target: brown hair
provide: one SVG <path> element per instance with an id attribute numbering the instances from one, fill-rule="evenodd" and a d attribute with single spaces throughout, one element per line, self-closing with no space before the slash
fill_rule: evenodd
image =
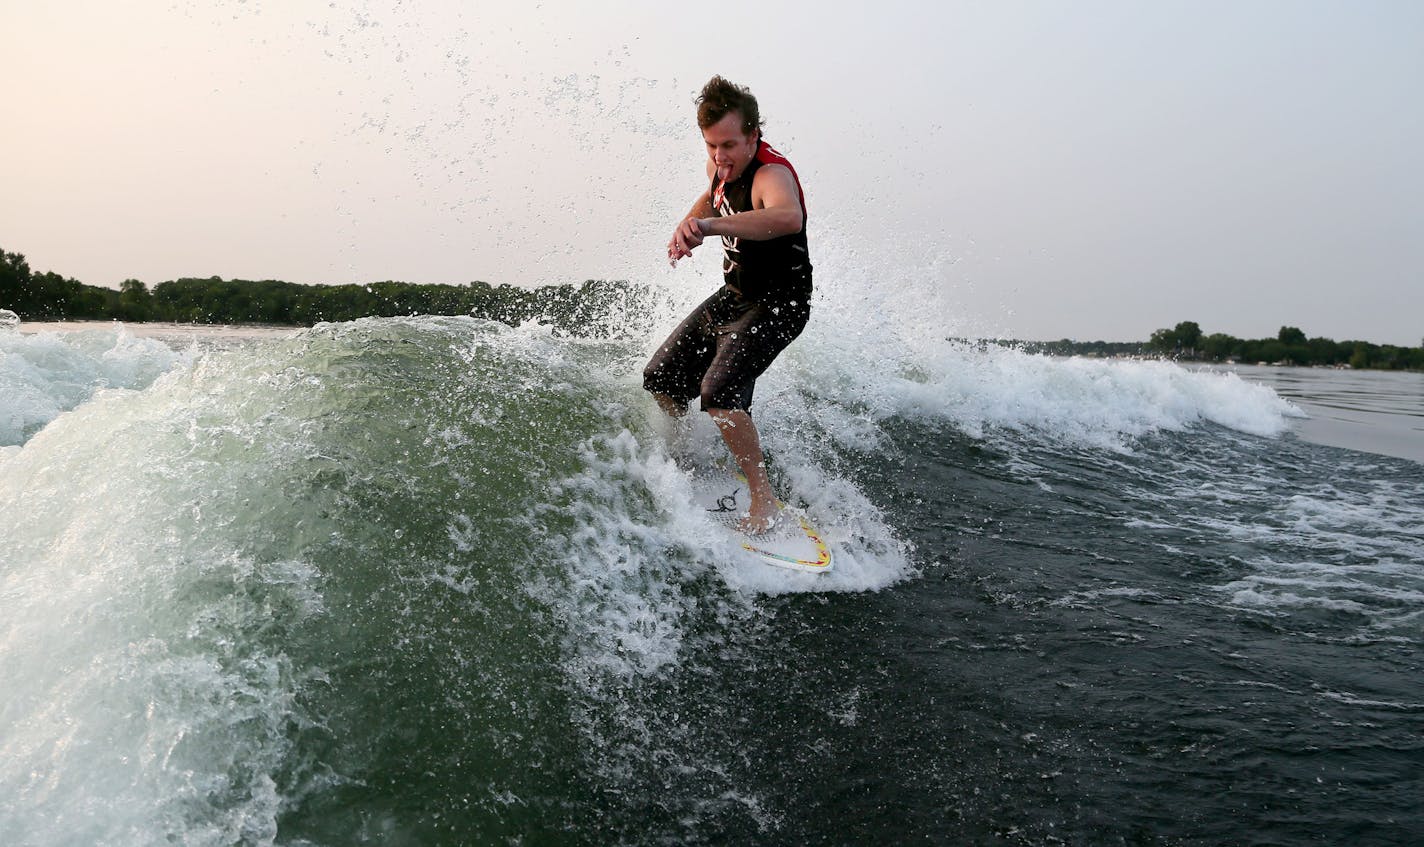
<path id="1" fill-rule="evenodd" d="M 696 101 L 698 107 L 697 118 L 699 129 L 706 129 L 719 122 L 730 112 L 736 111 L 742 117 L 741 131 L 748 136 L 754 131 L 760 131 L 762 123 L 756 98 L 746 87 L 736 85 L 716 74 L 705 85 Z"/>

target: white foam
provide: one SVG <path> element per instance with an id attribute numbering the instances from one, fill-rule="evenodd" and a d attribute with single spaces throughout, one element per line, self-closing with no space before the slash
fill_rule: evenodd
<path id="1" fill-rule="evenodd" d="M 0 480 L 5 543 L 0 549 L 0 599 L 7 611 L 0 623 L 0 673 L 8 689 L 0 718 L 0 831 L 26 844 L 271 843 L 282 804 L 272 777 L 290 744 L 294 692 L 301 679 L 283 655 L 241 637 L 269 624 L 273 594 L 285 594 L 302 614 L 316 614 L 321 605 L 310 585 L 318 576 L 302 561 L 260 563 L 224 550 L 211 533 L 187 539 L 173 535 L 174 516 L 186 503 L 181 483 L 210 486 L 217 481 L 190 478 L 173 465 L 153 467 L 149 452 L 159 440 L 143 435 L 180 397 L 110 392 L 58 420 L 11 457 Z"/>
<path id="2" fill-rule="evenodd" d="M 1410 630 L 1424 601 L 1424 511 L 1424 480 L 1359 473 L 1348 467 L 1337 467 L 1328 481 L 1299 482 L 1272 455 L 1240 451 L 1231 465 L 1204 465 L 1201 458 L 1170 457 L 1122 477 L 1143 480 L 1125 493 L 1133 501 L 1154 504 L 1151 517 L 1134 516 L 1123 521 L 1126 528 L 1169 533 L 1205 546 L 1226 541 L 1232 546 L 1231 577 L 1214 588 L 1228 605 L 1274 615 L 1313 610 L 1357 615 L 1372 639 Z"/>
<path id="3" fill-rule="evenodd" d="M 1274 436 L 1283 433 L 1295 408 L 1263 386 L 1246 383 L 1238 378 L 1190 372 L 1170 363 L 1120 360 L 1060 359 L 994 346 L 980 346 L 946 340 L 935 350 L 922 352 L 909 364 L 884 365 L 888 360 L 870 353 L 856 366 L 865 378 L 836 404 L 854 411 L 861 420 L 899 417 L 951 424 L 972 437 L 981 438 L 997 429 L 1028 432 L 1085 445 L 1119 450 L 1130 440 L 1159 430 L 1180 431 L 1194 424 L 1210 422 L 1255 435 Z M 812 381 L 832 379 L 826 367 L 847 367 L 851 352 L 839 347 L 833 336 L 821 339 L 822 349 L 797 355 Z M 841 431 L 854 432 L 855 424 L 848 421 Z"/>
<path id="4" fill-rule="evenodd" d="M 1253 435 L 1275 437 L 1288 430 L 1288 420 L 1304 413 L 1267 387 L 1242 380 L 1234 374 L 1189 371 L 1170 362 L 1052 357 L 954 338 L 973 338 L 975 316 L 963 312 L 961 290 L 971 284 L 954 276 L 954 261 L 943 252 L 913 245 L 846 247 L 857 242 L 819 228 L 812 245 L 816 287 L 809 326 L 758 383 L 757 404 L 763 415 L 774 398 L 794 397 L 792 416 L 815 416 L 828 436 L 846 448 L 875 451 L 880 443 L 880 424 L 894 417 L 952 426 L 977 439 L 1004 429 L 1118 451 L 1134 439 L 1159 430 L 1178 431 L 1197 424 L 1212 423 Z M 647 354 L 715 282 L 695 282 L 673 289 L 645 345 Z"/>
<path id="5" fill-rule="evenodd" d="M 1349 692 L 1327 691 L 1319 691 L 1319 696 L 1352 706 L 1361 706 L 1376 709 L 1382 709 L 1409 712 L 1419 712 L 1424 711 L 1424 702 L 1404 702 L 1388 701 L 1368 698 Z"/>
<path id="6" fill-rule="evenodd" d="M 158 340 L 135 337 L 120 326 L 76 332 L 0 332 L 0 445 L 18 445 L 51 420 L 89 400 L 98 391 L 106 388 L 140 389 L 177 364 L 189 359 L 189 354 L 177 352 Z"/>
<path id="7" fill-rule="evenodd" d="M 809 574 L 771 567 L 742 550 L 735 536 L 706 517 L 694 504 L 688 476 L 668 454 L 666 444 L 649 430 L 640 437 L 625 428 L 615 434 L 595 437 L 582 448 L 583 465 L 578 474 L 556 484 L 559 495 L 574 494 L 570 510 L 578 525 L 561 550 L 565 569 L 574 574 L 575 608 L 569 611 L 577 633 L 570 645 L 577 676 L 588 676 L 592 670 L 630 680 L 679 663 L 687 622 L 707 612 L 690 608 L 697 603 L 717 603 L 716 617 L 733 618 L 750 613 L 749 603 L 760 595 L 815 591 L 859 591 L 880 589 L 911 573 L 907 552 L 865 497 L 847 482 L 829 476 L 811 464 L 796 466 L 784 495 L 800 503 L 825 534 L 837 564 L 831 574 Z M 711 424 L 689 436 L 700 452 L 724 450 Z M 687 586 L 711 572 L 732 593 L 689 593 Z"/>

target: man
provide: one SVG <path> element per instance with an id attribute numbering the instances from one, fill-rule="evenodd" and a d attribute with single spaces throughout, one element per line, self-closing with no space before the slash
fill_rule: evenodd
<path id="1" fill-rule="evenodd" d="M 772 526 L 779 508 L 766 473 L 758 433 L 749 413 L 755 381 L 774 359 L 802 331 L 809 317 L 812 280 L 806 234 L 806 213 L 803 193 L 792 165 L 762 139 L 758 103 L 749 90 L 714 75 L 699 95 L 697 119 L 708 151 L 707 173 L 710 184 L 678 225 L 668 245 L 668 257 L 673 266 L 712 236 L 722 237 L 724 285 L 701 304 L 672 332 L 644 369 L 644 386 L 668 414 L 680 418 L 692 397 L 700 397 L 701 408 L 710 414 L 749 485 L 751 504 L 740 528 L 756 535 Z"/>

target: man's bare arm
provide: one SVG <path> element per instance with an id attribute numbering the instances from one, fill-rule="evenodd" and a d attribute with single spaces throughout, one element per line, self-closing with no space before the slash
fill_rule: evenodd
<path id="1" fill-rule="evenodd" d="M 698 221 L 712 216 L 714 211 L 711 202 L 710 188 L 701 194 L 689 212 L 679 223 L 668 245 L 668 255 L 670 264 L 675 265 L 679 259 L 690 256 L 692 249 L 702 244 L 704 234 Z M 706 164 L 706 169 L 709 182 L 715 171 L 715 166 L 710 157 Z"/>
<path id="2" fill-rule="evenodd" d="M 766 240 L 799 232 L 804 221 L 796 182 L 789 169 L 781 165 L 769 164 L 759 169 L 753 178 L 752 195 L 753 210 L 720 217 L 700 217 L 696 222 L 703 235 L 728 236 L 753 240 Z"/>
<path id="3" fill-rule="evenodd" d="M 711 216 L 714 212 L 711 202 L 710 190 L 704 191 L 693 205 L 691 209 L 684 219 L 689 218 L 702 218 Z"/>
<path id="4" fill-rule="evenodd" d="M 710 191 L 704 191 L 693 205 L 690 211 L 679 223 L 668 245 L 668 256 L 671 264 L 675 264 L 681 258 L 691 255 L 691 251 L 702 243 L 704 234 L 698 224 L 699 219 L 711 216 L 713 212 L 711 202 Z"/>

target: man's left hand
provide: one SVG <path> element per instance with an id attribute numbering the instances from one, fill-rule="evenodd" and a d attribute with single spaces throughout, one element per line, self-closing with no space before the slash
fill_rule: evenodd
<path id="1" fill-rule="evenodd" d="M 702 244 L 705 236 L 703 227 L 700 219 L 693 217 L 688 217 L 681 222 L 668 246 L 669 260 L 674 264 L 680 259 L 691 255 L 692 250 Z"/>

